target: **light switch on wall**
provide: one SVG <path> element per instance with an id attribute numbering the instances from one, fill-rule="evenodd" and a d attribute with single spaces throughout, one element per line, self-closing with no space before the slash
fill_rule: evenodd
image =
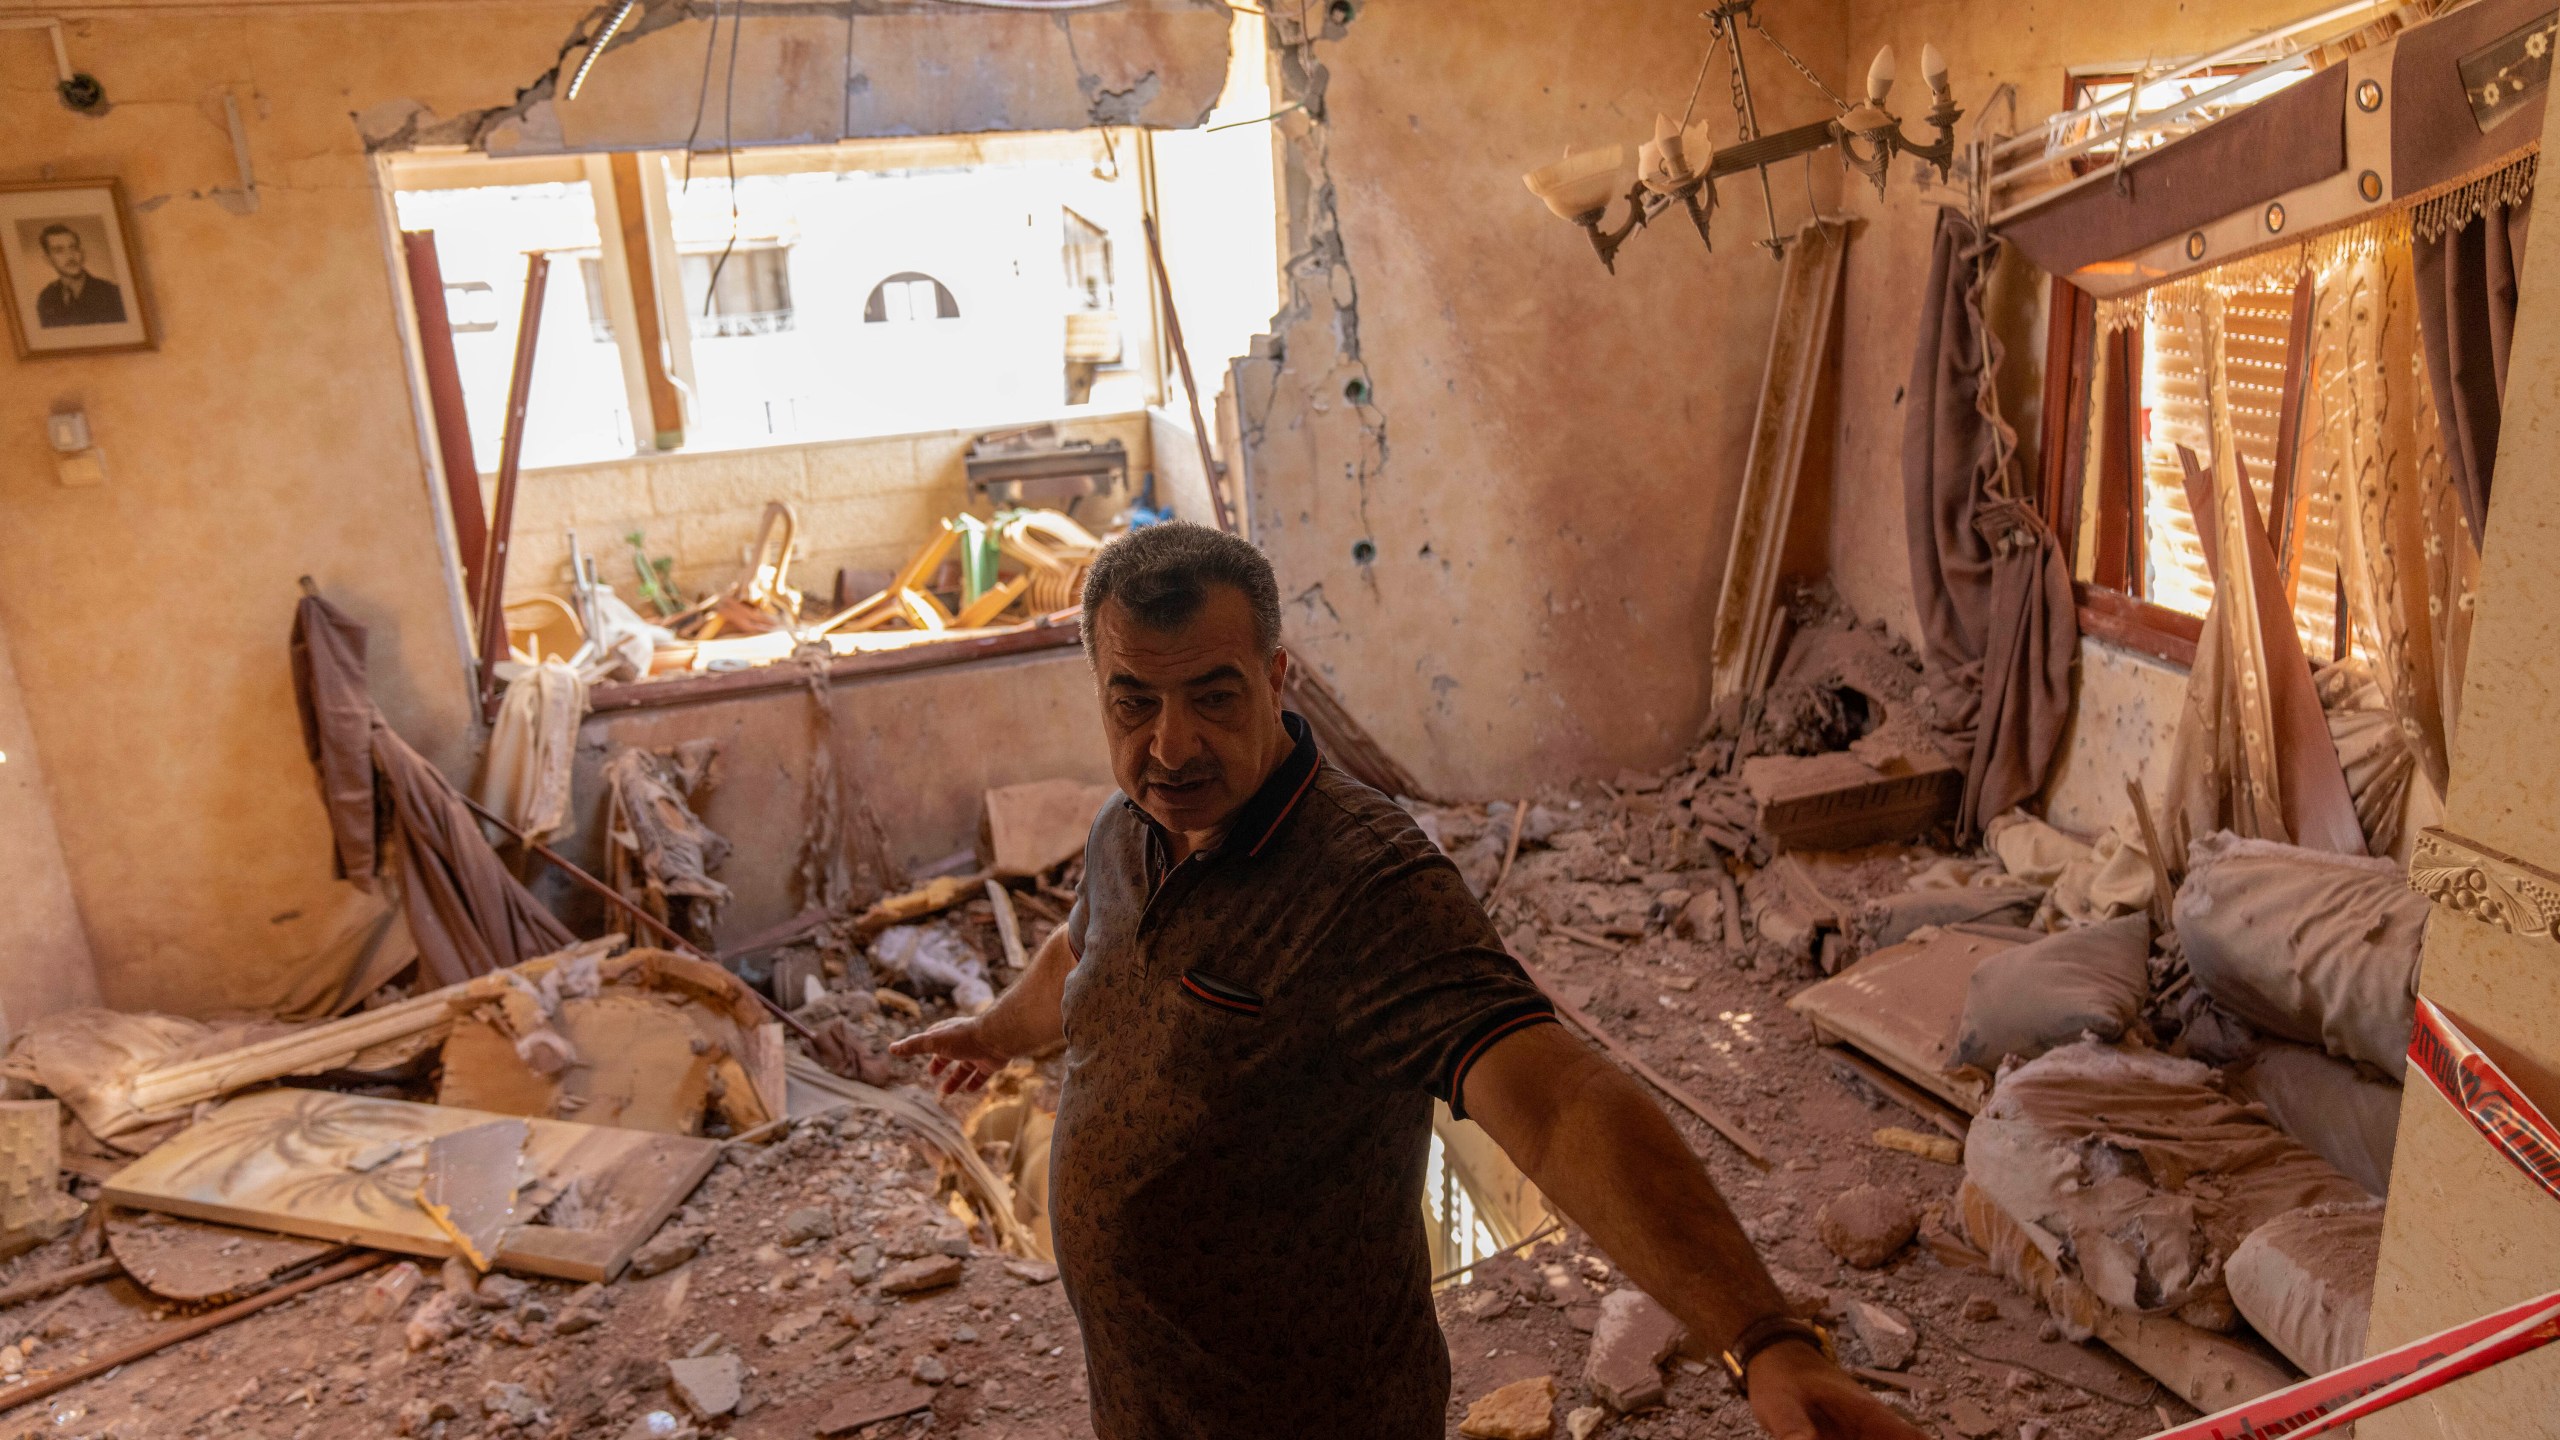
<path id="1" fill-rule="evenodd" d="M 85 412 L 78 410 L 57 410 L 48 417 L 48 439 L 57 456 L 57 480 L 64 486 L 77 487 L 102 485 L 105 479 L 102 456 L 93 443 Z"/>

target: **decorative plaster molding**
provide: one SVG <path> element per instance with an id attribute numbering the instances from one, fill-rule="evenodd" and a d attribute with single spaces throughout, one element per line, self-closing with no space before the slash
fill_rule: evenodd
<path id="1" fill-rule="evenodd" d="M 2560 875 L 2478 842 L 2459 837 L 2437 826 L 2422 829 L 2412 850 L 2409 885 L 2436 904 L 2515 935 L 2560 942 Z"/>

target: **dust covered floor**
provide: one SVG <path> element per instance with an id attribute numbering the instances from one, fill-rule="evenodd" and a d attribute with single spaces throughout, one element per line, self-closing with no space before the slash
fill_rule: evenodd
<path id="1" fill-rule="evenodd" d="M 352 1322 L 364 1278 L 296 1299 L 0 1419 L 0 1436 L 137 1437 L 633 1436 L 811 1437 L 845 1396 L 931 1380 L 931 1411 L 847 1434 L 1060 1437 L 1090 1434 L 1077 1332 L 1061 1289 L 1040 1269 L 978 1247 L 939 1201 L 933 1164 L 884 1118 L 848 1113 L 804 1121 L 779 1145 L 734 1147 L 661 1238 L 661 1261 L 698 1235 L 701 1253 L 656 1274 L 597 1287 L 503 1280 L 455 1312 L 459 1333 L 410 1348 L 411 1322 L 439 1288 L 436 1274 L 389 1320 Z M 1762 955 L 1746 970 L 1721 950 L 1656 931 L 1615 951 L 1549 936 L 1538 947 L 1548 977 L 1656 1066 L 1744 1122 L 1777 1161 L 1765 1174 L 1684 1112 L 1673 1112 L 1794 1296 L 1842 1315 L 1852 1299 L 1887 1307 L 1912 1322 L 1917 1351 L 1881 1388 L 1936 1434 L 2078 1440 L 2138 1436 L 2189 1410 L 2103 1348 L 2059 1340 L 2029 1301 L 1989 1274 L 1949 1263 L 1916 1241 L 1875 1272 L 1838 1261 L 1815 1234 L 1820 1207 L 1850 1186 L 1871 1181 L 1926 1209 L 1953 1196 L 1959 1169 L 1877 1146 L 1879 1126 L 1928 1127 L 1828 1060 L 1782 1002 L 1810 973 Z M 1508 1381 L 1549 1373 L 1561 1384 L 1557 1417 L 1594 1402 L 1581 1377 L 1595 1301 L 1616 1279 L 1605 1261 L 1574 1235 L 1486 1264 L 1440 1298 L 1454 1375 L 1449 1434 L 1473 1399 Z M 29 1371 L 59 1368 L 148 1331 L 164 1308 L 121 1279 L 0 1315 L 0 1337 L 40 1321 Z M 1606 1421 L 1602 1436 L 1739 1436 L 1757 1433 L 1718 1372 L 1675 1356 L 1666 1408 Z M 667 1360 L 736 1355 L 745 1378 L 738 1413 L 697 1423 L 669 1387 Z M 960 1261 L 957 1285 L 903 1298 L 881 1291 L 891 1272 L 948 1254 Z M 74 1258 L 67 1239 L 6 1266 L 0 1281 L 45 1272 Z M 1872 1366 L 1877 1357 L 1844 1325 L 1844 1358 Z"/>

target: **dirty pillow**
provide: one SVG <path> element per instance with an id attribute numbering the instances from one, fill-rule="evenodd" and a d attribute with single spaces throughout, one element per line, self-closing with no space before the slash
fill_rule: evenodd
<path id="1" fill-rule="evenodd" d="M 2147 995 L 2150 930 L 2148 916 L 2134 915 L 2062 932 L 1995 956 L 1973 972 L 1951 1062 L 1994 1071 L 2006 1055 L 2033 1058 L 2089 1034 L 2108 1041 L 2118 1038 L 2133 1024 Z"/>
<path id="2" fill-rule="evenodd" d="M 2383 1208 L 2378 1202 L 2324 1204 L 2287 1212 L 2259 1226 L 2234 1250 L 2225 1264 L 2224 1279 L 2236 1308 L 2263 1337 L 2308 1374 L 2325 1374 L 2363 1359 L 2380 1246 Z"/>
<path id="3" fill-rule="evenodd" d="M 2388 859 L 2349 857 L 2233 836 L 2226 832 L 2193 843 L 2188 874 L 2175 896 L 2174 921 L 2194 978 L 2217 1002 L 2263 1031 L 2369 1064 L 2398 1080 L 2405 1070 L 2428 901 L 2411 889 L 2402 868 Z"/>

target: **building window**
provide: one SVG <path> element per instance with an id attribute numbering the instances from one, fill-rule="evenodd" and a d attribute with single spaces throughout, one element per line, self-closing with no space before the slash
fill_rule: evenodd
<path id="1" fill-rule="evenodd" d="M 889 276 L 872 289 L 865 304 L 863 319 L 867 323 L 894 323 L 959 318 L 961 312 L 955 297 L 941 282 L 920 272 L 907 271 Z"/>
<path id="2" fill-rule="evenodd" d="M 717 251 L 681 254 L 680 267 L 692 335 L 698 338 L 766 335 L 791 330 L 794 324 L 788 247 L 780 245 L 739 246 L 724 255 Z"/>

